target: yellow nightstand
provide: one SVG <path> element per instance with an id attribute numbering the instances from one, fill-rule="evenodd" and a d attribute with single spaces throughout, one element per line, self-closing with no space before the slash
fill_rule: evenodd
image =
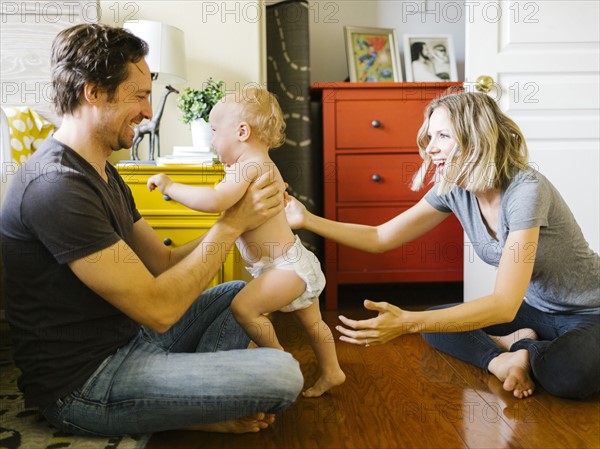
<path id="1" fill-rule="evenodd" d="M 212 187 L 222 180 L 224 173 L 222 165 L 166 165 L 160 166 L 128 164 L 116 166 L 117 170 L 131 189 L 139 211 L 144 218 L 153 228 L 166 245 L 174 247 L 182 245 L 201 236 L 216 222 L 221 214 L 215 213 L 202 213 L 191 210 L 169 198 L 164 196 L 157 190 L 150 192 L 147 188 L 146 183 L 150 176 L 159 173 L 165 173 L 175 182 L 191 185 Z M 246 278 L 243 274 L 243 262 L 236 247 L 228 256 L 221 270 L 212 282 L 210 287 L 223 282 Z"/>

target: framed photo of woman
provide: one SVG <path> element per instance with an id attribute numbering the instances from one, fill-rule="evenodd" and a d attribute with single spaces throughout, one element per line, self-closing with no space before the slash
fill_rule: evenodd
<path id="1" fill-rule="evenodd" d="M 350 82 L 396 82 L 403 81 L 399 63 L 399 55 L 396 36 L 394 29 L 344 26 Z"/>
<path id="2" fill-rule="evenodd" d="M 406 74 L 407 81 L 422 82 L 433 82 L 458 81 L 456 61 L 453 46 L 452 35 L 404 35 L 404 50 Z"/>

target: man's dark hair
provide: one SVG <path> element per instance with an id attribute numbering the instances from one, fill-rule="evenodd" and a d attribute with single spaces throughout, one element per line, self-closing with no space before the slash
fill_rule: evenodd
<path id="1" fill-rule="evenodd" d="M 60 32 L 56 37 L 52 45 L 51 68 L 51 78 L 54 91 L 53 104 L 60 115 L 73 113 L 79 105 L 85 83 L 95 83 L 107 94 L 109 102 L 113 100 L 118 86 L 128 78 L 128 63 L 137 63 L 148 54 L 148 46 L 145 41 L 137 37 L 127 30 L 100 24 L 82 24 L 71 27 Z"/>

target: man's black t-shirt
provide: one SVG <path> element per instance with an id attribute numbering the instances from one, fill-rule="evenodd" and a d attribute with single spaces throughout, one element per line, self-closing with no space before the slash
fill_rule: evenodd
<path id="1" fill-rule="evenodd" d="M 13 179 L 4 199 L 1 212 L 1 236 L 7 315 L 15 348 L 15 362 L 22 372 L 18 386 L 24 393 L 27 406 L 44 406 L 68 394 L 81 385 L 97 368 L 104 359 L 133 338 L 139 330 L 139 325 L 84 285 L 69 268 L 68 262 L 93 255 L 123 239 L 133 249 L 133 225 L 140 217 L 129 188 L 111 164 L 105 165 L 109 182 L 104 181 L 93 167 L 73 150 L 50 137 L 31 158 L 25 162 Z"/>

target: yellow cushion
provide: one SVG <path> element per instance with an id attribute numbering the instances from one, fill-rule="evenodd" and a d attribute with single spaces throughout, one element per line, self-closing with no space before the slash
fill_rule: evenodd
<path id="1" fill-rule="evenodd" d="M 40 146 L 44 139 L 48 137 L 54 129 L 54 125 L 50 122 L 28 107 L 3 107 L 8 120 L 10 131 L 10 142 L 12 159 L 20 165 Z"/>

